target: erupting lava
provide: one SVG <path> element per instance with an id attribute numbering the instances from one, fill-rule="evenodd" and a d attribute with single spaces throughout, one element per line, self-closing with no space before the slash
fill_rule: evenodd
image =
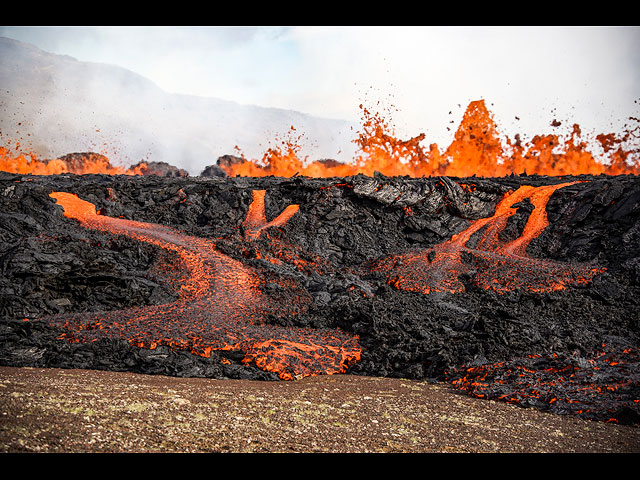
<path id="1" fill-rule="evenodd" d="M 143 175 L 146 165 L 143 161 L 134 166 L 127 168 L 112 165 L 107 157 L 96 153 L 76 154 L 69 154 L 56 159 L 46 160 L 39 160 L 35 153 L 13 155 L 6 147 L 0 147 L 0 171 L 4 171 L 21 174 L 52 175 L 69 173 L 81 175 L 85 174 L 134 175 Z"/>
<path id="2" fill-rule="evenodd" d="M 125 235 L 141 241 L 151 243 L 176 254 L 187 274 L 179 274 L 178 270 L 168 269 L 168 278 L 179 290 L 179 300 L 170 304 L 134 308 L 123 311 L 61 315 L 50 317 L 52 323 L 68 331 L 63 336 L 73 341 L 90 342 L 105 336 L 125 339 L 135 346 L 150 348 L 166 345 L 173 349 L 183 349 L 207 357 L 215 350 L 228 350 L 244 352 L 243 364 L 254 362 L 260 369 L 277 373 L 284 380 L 319 374 L 330 374 L 343 372 L 361 357 L 358 339 L 339 330 L 291 328 L 262 324 L 261 319 L 266 314 L 284 315 L 293 314 L 305 306 L 306 299 L 289 285 L 283 285 L 288 293 L 283 300 L 274 300 L 260 291 L 261 281 L 259 275 L 239 262 L 219 252 L 214 242 L 190 236 L 160 225 L 98 215 L 95 206 L 70 193 L 52 192 L 51 196 L 63 207 L 65 216 L 77 220 L 86 228 L 116 235 Z M 259 235 L 262 229 L 274 225 L 283 225 L 295 212 L 298 206 L 292 206 L 270 224 L 264 218 L 264 203 L 253 203 L 245 226 L 250 236 Z M 264 200 L 264 191 L 254 192 L 254 199 Z M 256 217 L 257 223 L 249 219 Z"/>
<path id="3" fill-rule="evenodd" d="M 556 190 L 578 182 L 572 182 L 539 187 L 523 186 L 505 196 L 497 205 L 493 216 L 476 220 L 466 229 L 445 242 L 437 245 L 426 251 L 399 255 L 382 260 L 375 265 L 374 269 L 388 273 L 388 283 L 399 289 L 424 293 L 441 292 L 457 293 L 466 290 L 461 278 L 464 274 L 469 276 L 469 281 L 481 288 L 502 293 L 518 289 L 541 292 L 563 289 L 566 285 L 587 282 L 602 269 L 586 266 L 577 266 L 528 257 L 526 247 L 548 226 L 546 206 L 549 199 Z M 515 205 L 527 199 L 534 206 L 519 238 L 509 241 L 500 240 L 500 234 L 505 228 L 509 218 L 517 212 Z M 473 237 L 476 232 L 479 236 L 474 246 L 469 246 Z"/>
<path id="4" fill-rule="evenodd" d="M 613 134 L 599 134 L 591 144 L 581 139 L 581 128 L 575 124 L 566 139 L 556 134 L 537 135 L 525 144 L 517 134 L 515 139 L 501 138 L 496 124 L 483 99 L 469 104 L 451 144 L 443 151 L 434 143 L 425 148 L 420 143 L 425 140 L 425 133 L 404 141 L 398 138 L 387 120 L 363 107 L 362 130 L 354 140 L 359 150 L 352 163 L 343 163 L 333 160 L 320 160 L 308 162 L 300 157 L 302 135 L 295 136 L 295 128 L 291 126 L 288 139 L 277 139 L 277 146 L 268 149 L 259 161 L 244 160 L 222 164 L 220 168 L 229 176 L 270 176 L 291 177 L 297 175 L 313 177 L 343 177 L 361 174 L 372 176 L 376 171 L 388 176 L 403 176 L 418 177 L 443 176 L 466 177 L 470 176 L 499 177 L 511 174 L 535 174 L 553 176 L 561 175 L 600 174 L 614 175 L 625 174 L 640 174 L 640 147 L 637 142 L 640 126 L 630 127 L 620 136 Z M 69 156 L 51 160 L 38 160 L 34 153 L 13 155 L 5 147 L 0 147 L 0 170 L 25 174 L 94 173 L 140 175 L 146 174 L 144 162 L 128 168 L 111 165 L 106 157 L 96 154 L 87 161 L 79 162 Z M 588 150 L 596 145 L 604 151 L 603 159 L 598 159 Z"/>
<path id="5" fill-rule="evenodd" d="M 285 148 L 270 148 L 259 163 L 248 161 L 221 166 L 229 176 L 277 176 L 290 177 L 296 174 L 313 177 L 341 177 L 362 174 L 372 176 L 376 171 L 388 176 L 409 176 L 500 177 L 511 174 L 568 175 L 593 174 L 640 174 L 640 148 L 637 143 L 640 124 L 626 132 L 619 138 L 613 134 L 599 134 L 595 139 L 608 156 L 605 162 L 596 159 L 585 142 L 580 139 L 580 126 L 574 125 L 567 141 L 556 134 L 537 135 L 527 145 L 521 142 L 518 135 L 515 140 L 501 139 L 495 122 L 483 100 L 470 102 L 452 143 L 443 153 L 435 143 L 426 149 L 421 146 L 424 134 L 405 140 L 398 139 L 388 121 L 363 107 L 363 127 L 355 141 L 360 151 L 352 164 L 324 160 L 307 163 L 298 158 L 299 138 L 281 142 Z M 634 140 L 636 144 L 627 151 L 623 145 Z"/>

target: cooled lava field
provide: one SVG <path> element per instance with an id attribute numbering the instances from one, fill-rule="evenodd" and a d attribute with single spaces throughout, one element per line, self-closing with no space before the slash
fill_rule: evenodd
<path id="1" fill-rule="evenodd" d="M 278 177 L 178 177 L 110 175 L 25 175 L 0 172 L 0 360 L 1 365 L 112 370 L 175 376 L 290 381 L 310 375 L 337 374 L 380 376 L 448 382 L 468 394 L 595 420 L 640 424 L 640 177 L 632 175 L 551 177 L 531 175 L 491 178 L 351 176 L 342 178 Z"/>

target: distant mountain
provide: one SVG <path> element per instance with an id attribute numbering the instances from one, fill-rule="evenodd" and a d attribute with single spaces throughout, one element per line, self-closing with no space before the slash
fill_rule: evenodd
<path id="1" fill-rule="evenodd" d="M 72 152 L 94 151 L 108 156 L 112 162 L 127 166 L 143 160 L 166 162 L 198 175 L 205 166 L 213 164 L 219 156 L 239 153 L 234 147 L 251 159 L 259 159 L 268 148 L 276 145 L 276 138 L 285 139 L 292 125 L 296 135 L 303 134 L 301 155 L 313 160 L 338 157 L 339 153 L 353 151 L 354 125 L 344 120 L 325 119 L 290 110 L 244 105 L 226 100 L 167 93 L 149 80 L 133 72 L 117 66 L 79 61 L 69 56 L 48 53 L 30 44 L 0 36 L 0 144 L 18 140 L 26 150 L 34 151 L 41 158 L 54 158 Z"/>

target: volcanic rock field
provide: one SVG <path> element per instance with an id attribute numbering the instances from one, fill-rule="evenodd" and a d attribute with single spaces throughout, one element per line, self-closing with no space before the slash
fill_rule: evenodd
<path id="1" fill-rule="evenodd" d="M 640 424 L 640 179 L 635 175 L 551 177 L 528 175 L 488 178 L 352 176 L 343 178 L 277 177 L 175 177 L 111 175 L 23 175 L 0 172 L 0 365 L 94 369 L 189 377 L 292 381 L 310 375 L 339 374 L 394 377 L 451 383 L 468 394 L 585 418 L 629 424 Z"/>

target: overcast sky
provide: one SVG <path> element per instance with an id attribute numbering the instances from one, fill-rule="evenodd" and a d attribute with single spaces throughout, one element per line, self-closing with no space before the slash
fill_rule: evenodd
<path id="1" fill-rule="evenodd" d="M 381 111 L 393 110 L 392 119 L 400 136 L 409 137 L 424 132 L 429 143 L 435 142 L 446 147 L 469 101 L 484 98 L 504 134 L 520 133 L 527 137 L 551 131 L 549 124 L 553 119 L 580 124 L 585 131 L 614 132 L 631 116 L 640 116 L 640 28 L 632 27 L 195 27 L 0 27 L 0 35 L 28 42 L 52 53 L 69 55 L 79 60 L 115 64 L 147 77 L 168 92 L 221 98 L 247 104 L 284 108 L 326 117 L 359 121 L 359 104 L 379 105 Z"/>

